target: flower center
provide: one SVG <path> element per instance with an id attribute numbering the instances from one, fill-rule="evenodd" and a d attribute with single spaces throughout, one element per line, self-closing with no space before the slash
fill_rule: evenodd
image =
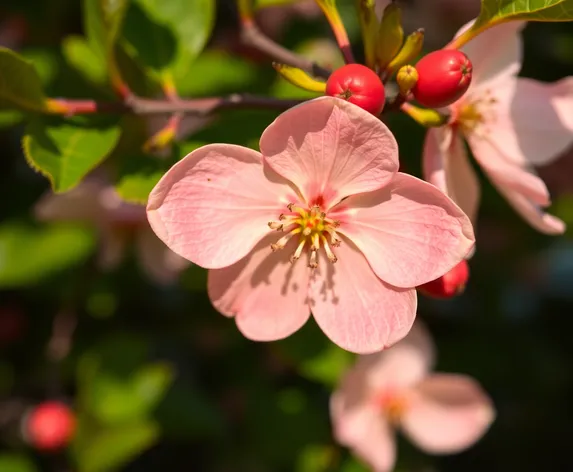
<path id="1" fill-rule="evenodd" d="M 497 99 L 491 95 L 491 90 L 486 90 L 481 97 L 473 100 L 464 100 L 458 107 L 454 115 L 454 122 L 460 126 L 464 132 L 472 132 L 485 123 L 495 121 L 496 115 L 495 111 L 492 106 L 497 103 Z"/>
<path id="2" fill-rule="evenodd" d="M 386 390 L 376 395 L 375 400 L 376 405 L 382 410 L 382 412 L 387 419 L 389 423 L 395 425 L 399 424 L 401 417 L 402 417 L 407 406 L 407 402 L 404 395 L 400 395 L 393 391 Z"/>
<path id="3" fill-rule="evenodd" d="M 291 202 L 287 207 L 289 214 L 281 214 L 277 221 L 268 222 L 269 228 L 287 233 L 275 243 L 271 245 L 272 252 L 284 248 L 289 240 L 294 236 L 298 236 L 298 246 L 290 258 L 292 263 L 299 259 L 306 247 L 310 250 L 309 268 L 318 268 L 318 259 L 317 253 L 321 247 L 323 247 L 329 261 L 334 263 L 338 260 L 333 252 L 331 247 L 338 247 L 342 241 L 337 234 L 335 229 L 340 225 L 340 222 L 327 217 L 326 213 L 321 210 L 320 206 L 315 205 L 308 209 L 302 208 Z"/>

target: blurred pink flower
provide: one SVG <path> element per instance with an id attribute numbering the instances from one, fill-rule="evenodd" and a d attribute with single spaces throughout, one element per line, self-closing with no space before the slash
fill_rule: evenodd
<path id="1" fill-rule="evenodd" d="M 447 197 L 435 187 L 409 175 L 398 173 L 398 148 L 393 135 L 379 119 L 347 102 L 333 97 L 320 97 L 290 109 L 279 116 L 265 131 L 260 140 L 261 153 L 248 148 L 226 144 L 211 144 L 195 150 L 170 169 L 149 195 L 148 218 L 157 235 L 176 253 L 209 270 L 208 291 L 212 303 L 224 315 L 235 318 L 240 331 L 248 338 L 261 341 L 277 340 L 288 336 L 304 325 L 312 312 L 318 324 L 330 339 L 347 350 L 362 353 L 378 351 L 396 342 L 407 334 L 415 318 L 417 301 L 414 287 L 443 275 L 463 258 L 474 245 L 473 229 L 467 216 Z"/>
<path id="2" fill-rule="evenodd" d="M 349 448 L 376 472 L 388 472 L 393 470 L 396 458 L 395 430 L 400 429 L 410 440 L 427 453 L 436 454 L 456 453 L 470 446 L 481 438 L 495 418 L 495 412 L 490 399 L 475 380 L 464 375 L 440 373 L 430 373 L 434 362 L 434 346 L 424 326 L 417 322 L 407 337 L 387 351 L 360 357 L 355 365 L 342 379 L 338 389 L 332 394 L 330 406 L 335 439 L 341 444 Z"/>
<path id="3" fill-rule="evenodd" d="M 543 209 L 550 205 L 549 191 L 532 166 L 549 163 L 573 144 L 573 77 L 568 77 L 554 83 L 543 83 L 530 79 L 517 77 L 522 61 L 522 45 L 520 33 L 526 23 L 513 21 L 497 26 L 485 31 L 462 48 L 473 63 L 473 79 L 470 88 L 464 97 L 449 107 L 452 117 L 449 126 L 428 130 L 424 148 L 424 174 L 426 179 L 448 193 L 475 222 L 480 198 L 480 189 L 478 180 L 469 162 L 462 136 L 467 140 L 476 160 L 497 189 L 526 221 L 539 231 L 550 234 L 564 233 L 565 225 L 560 219 L 546 213 Z M 469 27 L 471 23 L 460 30 L 459 34 Z"/>
<path id="4" fill-rule="evenodd" d="M 100 232 L 101 240 L 99 263 L 102 268 L 111 269 L 117 266 L 122 260 L 127 247 L 134 238 L 139 262 L 148 276 L 155 281 L 162 284 L 172 283 L 183 269 L 189 265 L 188 261 L 173 253 L 155 235 L 148 224 L 144 206 L 126 203 L 117 194 L 114 188 L 98 178 L 90 177 L 69 192 L 61 194 L 48 193 L 36 204 L 35 213 L 38 219 L 44 221 L 74 221 L 91 223 L 97 226 Z"/>

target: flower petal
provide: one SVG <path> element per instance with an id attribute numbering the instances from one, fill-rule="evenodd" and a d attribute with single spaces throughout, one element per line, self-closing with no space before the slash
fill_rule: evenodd
<path id="1" fill-rule="evenodd" d="M 476 224 L 480 195 L 480 186 L 476 175 L 469 161 L 466 149 L 459 133 L 454 133 L 451 127 L 433 128 L 427 131 L 424 145 L 423 158 L 424 179 L 435 185 L 452 198 L 469 217 L 472 223 Z"/>
<path id="2" fill-rule="evenodd" d="M 518 213 L 534 228 L 543 233 L 551 235 L 556 235 L 563 234 L 566 229 L 566 224 L 560 219 L 545 212 L 539 205 L 532 201 L 522 194 L 501 182 L 497 181 L 496 179 L 492 179 L 492 183 Z"/>
<path id="3" fill-rule="evenodd" d="M 537 204 L 543 206 L 549 205 L 550 201 L 549 193 L 544 183 L 537 175 L 534 169 L 530 166 L 518 164 L 509 160 L 501 150 L 502 143 L 494 143 L 488 138 L 471 135 L 468 140 L 471 149 L 476 160 L 480 165 L 492 181 L 494 180 L 504 187 L 510 188 L 526 197 Z"/>
<path id="4" fill-rule="evenodd" d="M 175 253 L 205 268 L 219 268 L 233 264 L 245 256 L 270 230 L 267 222 L 277 219 L 288 203 L 298 201 L 295 193 L 287 183 L 267 166 L 263 165 L 261 155 L 248 148 L 227 144 L 211 144 L 193 151 L 172 167 L 163 177 L 150 194 L 147 209 L 148 220 L 158 237 Z"/>
<path id="5" fill-rule="evenodd" d="M 76 187 L 66 193 L 60 194 L 46 193 L 36 204 L 34 210 L 36 218 L 43 221 L 82 221 L 95 223 L 102 222 L 105 218 L 105 212 L 99 201 L 98 197 L 104 187 L 103 183 L 96 179 L 87 179 Z"/>
<path id="6" fill-rule="evenodd" d="M 398 287 L 414 287 L 436 279 L 447 272 L 469 254 L 473 247 L 475 240 L 472 225 L 468 218 L 454 202 L 435 186 L 407 174 L 398 173 L 389 185 L 381 190 L 351 197 L 344 201 L 338 214 L 334 211 L 331 217 L 341 221 L 339 232 L 349 237 L 364 254 L 377 276 L 386 282 Z"/>
<path id="7" fill-rule="evenodd" d="M 292 108 L 280 115 L 264 132 L 260 141 L 260 148 L 265 160 L 278 173 L 296 185 L 309 204 L 319 203 L 325 210 L 346 196 L 381 188 L 386 185 L 398 169 L 398 149 L 396 141 L 389 129 L 376 117 L 347 101 L 332 97 L 320 97 Z"/>
<path id="8" fill-rule="evenodd" d="M 293 240 L 283 249 L 276 252 L 271 252 L 270 245 L 278 239 L 275 233 L 264 238 L 248 256 L 229 267 L 209 271 L 208 280 L 208 294 L 215 308 L 226 316 L 234 316 L 238 327 L 245 337 L 258 341 L 270 341 L 285 338 L 303 326 L 310 316 L 310 309 L 307 301 L 310 270 L 302 258 L 292 265 L 288 259 L 297 247 Z"/>
<path id="9" fill-rule="evenodd" d="M 424 324 L 418 320 L 414 324 L 407 336 L 387 350 L 372 354 L 360 356 L 352 369 L 344 379 L 342 385 L 346 390 L 349 397 L 351 391 L 364 383 L 364 391 L 371 394 L 386 390 L 395 391 L 409 387 L 421 381 L 431 369 L 435 361 L 435 351 L 431 337 Z"/>
<path id="10" fill-rule="evenodd" d="M 311 279 L 309 295 L 312 311 L 317 323 L 329 338 L 336 344 L 346 350 L 361 354 L 377 352 L 392 345 L 404 337 L 410 330 L 416 315 L 417 299 L 415 290 L 400 289 L 389 286 L 375 275 L 364 257 L 351 241 L 344 238 L 341 245 L 335 250 L 338 260 L 334 265 L 319 253 L 319 268 L 315 270 Z"/>
<path id="11" fill-rule="evenodd" d="M 396 458 L 396 446 L 394 433 L 390 426 L 383 418 L 380 412 L 372 408 L 367 407 L 355 408 L 348 408 L 345 404 L 344 395 L 336 391 L 331 398 L 330 408 L 333 427 L 333 434 L 337 442 L 351 449 L 358 457 L 372 468 L 373 472 L 389 472 L 393 470 Z"/>
<path id="12" fill-rule="evenodd" d="M 405 432 L 415 444 L 428 453 L 443 454 L 458 452 L 470 446 L 480 439 L 490 426 L 496 414 L 490 399 L 475 380 L 467 376 L 451 374 L 434 374 L 423 381 L 415 390 L 412 396 L 411 401 L 402 418 L 401 425 Z"/>
<path id="13" fill-rule="evenodd" d="M 167 285 L 176 281 L 179 275 L 190 263 L 185 259 L 172 252 L 155 234 L 150 227 L 145 226 L 138 231 L 136 237 L 138 260 L 140 264 L 148 276 L 158 284 Z"/>
<path id="14" fill-rule="evenodd" d="M 516 76 L 520 70 L 522 63 L 523 49 L 521 33 L 527 22 L 522 21 L 510 21 L 495 26 L 481 33 L 461 48 L 471 61 L 473 66 L 472 83 L 467 93 L 471 94 L 479 89 L 492 87 L 499 81 L 507 80 Z M 473 25 L 473 20 L 461 28 L 456 37 Z"/>
<path id="15" fill-rule="evenodd" d="M 491 125 L 489 138 L 503 149 L 504 155 L 513 161 L 523 165 L 544 165 L 559 157 L 561 153 L 573 144 L 573 77 L 568 77 L 554 83 L 543 83 L 535 80 L 523 78 L 517 79 L 515 93 L 509 96 L 510 100 L 499 100 L 497 120 Z"/>

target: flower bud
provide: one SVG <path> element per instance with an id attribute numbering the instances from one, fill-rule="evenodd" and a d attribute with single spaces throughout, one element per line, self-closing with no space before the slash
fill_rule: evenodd
<path id="1" fill-rule="evenodd" d="M 390 3 L 384 10 L 377 37 L 377 46 L 376 50 L 377 62 L 380 70 L 384 70 L 399 52 L 404 40 L 404 34 L 402 26 L 402 17 L 400 8 L 394 3 Z"/>
<path id="2" fill-rule="evenodd" d="M 360 23 L 365 56 L 365 62 L 368 67 L 374 69 L 376 62 L 376 39 L 378 31 L 378 22 L 375 11 L 375 0 L 356 0 L 358 9 L 358 14 Z"/>
<path id="3" fill-rule="evenodd" d="M 416 59 L 422 50 L 424 38 L 424 29 L 418 29 L 418 30 L 410 34 L 406 39 L 400 51 L 389 64 L 387 69 L 390 76 L 394 71 Z"/>
<path id="4" fill-rule="evenodd" d="M 434 298 L 451 298 L 462 293 L 465 289 L 465 287 L 469 278 L 469 267 L 466 259 L 464 259 L 457 265 L 447 273 L 435 280 L 418 287 L 418 290 L 425 295 Z"/>
<path id="5" fill-rule="evenodd" d="M 441 113 L 436 110 L 420 108 L 406 102 L 401 106 L 401 110 L 421 125 L 425 127 L 440 127 L 447 123 L 449 116 Z"/>
<path id="6" fill-rule="evenodd" d="M 286 80 L 297 87 L 313 92 L 324 93 L 326 89 L 326 83 L 318 81 L 313 78 L 300 69 L 290 66 L 273 62 L 273 66 L 278 73 Z"/>
<path id="7" fill-rule="evenodd" d="M 405 66 L 401 67 L 397 74 L 396 79 L 400 92 L 401 96 L 407 96 L 410 91 L 415 85 L 418 79 L 418 72 L 414 67 L 410 65 Z"/>
<path id="8" fill-rule="evenodd" d="M 61 449 L 67 445 L 71 439 L 75 431 L 76 421 L 73 414 L 67 405 L 56 401 L 48 401 L 37 406 L 24 416 L 22 424 L 24 437 L 27 442 L 37 449 L 45 451 L 53 451 Z"/>
<path id="9" fill-rule="evenodd" d="M 431 53 L 423 57 L 416 65 L 419 77 L 416 86 L 412 89 L 415 99 L 421 104 L 428 107 L 437 108 L 448 106 L 462 97 L 469 87 L 472 79 L 472 65 L 469 59 L 463 52 L 456 50 L 446 50 L 442 49 Z"/>
<path id="10" fill-rule="evenodd" d="M 381 80 L 375 72 L 363 65 L 357 64 L 348 64 L 334 71 L 329 78 L 326 84 L 326 94 L 332 96 L 344 99 L 375 115 L 379 115 L 383 108 L 385 103 L 385 91 L 384 86 Z"/>

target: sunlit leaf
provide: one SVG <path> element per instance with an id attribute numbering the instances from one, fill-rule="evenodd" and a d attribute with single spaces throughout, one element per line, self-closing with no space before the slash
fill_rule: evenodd
<path id="1" fill-rule="evenodd" d="M 82 74 L 86 78 L 92 82 L 98 84 L 102 84 L 106 82 L 107 73 L 104 61 L 93 48 L 87 40 L 80 36 L 67 36 L 62 43 L 62 52 L 68 63 Z"/>
<path id="2" fill-rule="evenodd" d="M 509 20 L 515 20 L 519 19 L 531 21 L 569 21 L 573 20 L 573 0 L 482 0 L 480 13 L 473 27 L 475 31 L 487 24 L 496 23 Z"/>
<path id="3" fill-rule="evenodd" d="M 158 440 L 160 431 L 158 425 L 149 419 L 121 425 L 111 428 L 104 428 L 94 434 L 84 435 L 82 443 L 75 446 L 77 467 L 78 472 L 113 472 L 119 470 L 125 465 L 151 446 Z"/>
<path id="4" fill-rule="evenodd" d="M 93 234 L 85 229 L 76 226 L 64 225 L 54 225 L 37 227 L 11 222 L 0 225 L 0 287 L 12 287 L 23 286 L 35 283 L 52 274 L 85 260 L 94 249 L 95 241 Z"/>
<path id="5" fill-rule="evenodd" d="M 101 125 L 91 122 L 86 123 L 59 121 L 50 121 L 39 119 L 29 123 L 23 139 L 23 147 L 26 158 L 30 165 L 49 179 L 55 192 L 64 192 L 73 188 L 94 168 L 105 159 L 118 142 L 121 132 L 119 126 L 113 125 Z"/>

